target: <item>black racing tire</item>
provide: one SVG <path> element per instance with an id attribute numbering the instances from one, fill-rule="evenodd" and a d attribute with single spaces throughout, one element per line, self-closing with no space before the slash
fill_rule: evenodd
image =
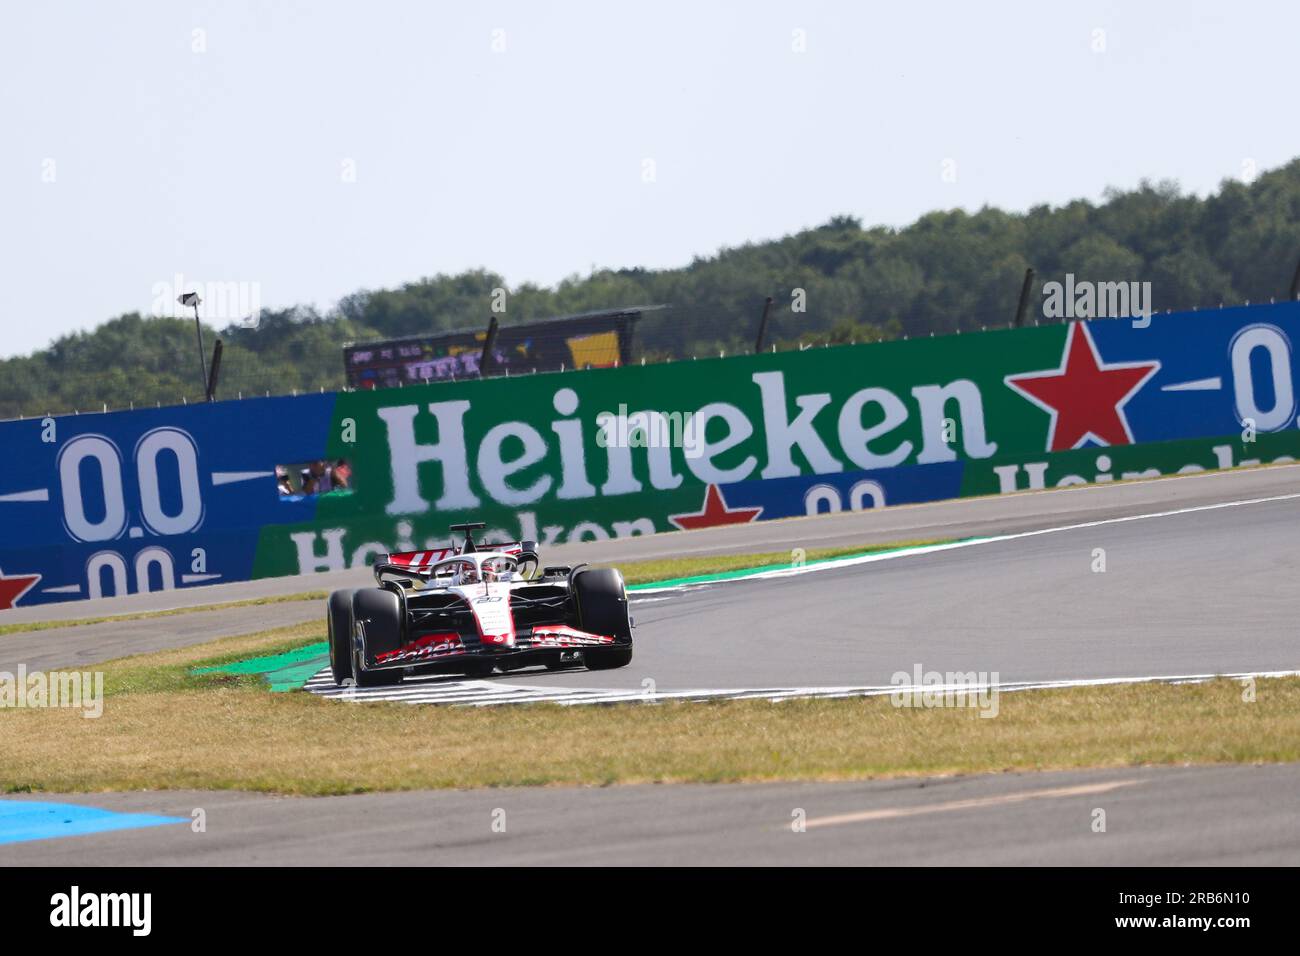
<path id="1" fill-rule="evenodd" d="M 378 588 L 365 588 L 354 592 L 352 608 L 353 621 L 359 623 L 364 637 L 365 653 L 373 658 L 376 654 L 399 649 L 402 645 L 403 622 L 401 605 L 398 596 L 389 590 Z M 362 644 L 354 639 L 351 653 L 353 676 L 357 686 L 365 688 L 391 686 L 402 683 L 403 669 L 366 670 L 362 657 Z"/>
<path id="2" fill-rule="evenodd" d="M 616 647 L 583 649 L 583 662 L 590 671 L 625 667 L 631 662 L 633 654 L 631 628 L 626 592 L 621 573 L 616 569 L 602 568 L 579 571 L 573 578 L 573 588 L 577 609 L 577 626 L 587 632 L 615 637 Z"/>
<path id="3" fill-rule="evenodd" d="M 327 627 L 331 673 L 335 683 L 341 685 L 353 677 L 352 664 L 352 647 L 354 631 L 352 617 L 352 604 L 354 592 L 352 589 L 333 590 L 327 601 Z"/>
<path id="4" fill-rule="evenodd" d="M 614 669 L 624 667 L 631 663 L 633 655 L 633 650 L 631 646 L 603 649 L 587 649 L 583 651 L 585 665 L 590 670 L 597 670 Z"/>

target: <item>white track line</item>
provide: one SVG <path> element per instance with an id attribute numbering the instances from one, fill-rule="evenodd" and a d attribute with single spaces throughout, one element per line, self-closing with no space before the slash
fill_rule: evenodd
<path id="1" fill-rule="evenodd" d="M 967 539 L 951 542 L 822 561 L 798 567 L 759 571 L 749 574 L 714 578 L 705 578 L 659 587 L 638 587 L 629 591 L 631 596 L 661 593 L 735 581 L 757 580 L 786 577 L 871 563 L 1009 541 L 1038 536 L 1087 529 L 1121 523 L 1162 518 L 1258 504 L 1300 499 L 1300 493 L 1216 503 L 1151 513 L 1118 517 L 994 536 Z"/>
<path id="2" fill-rule="evenodd" d="M 1152 683 L 1173 684 L 1195 684 L 1217 679 L 1247 680 L 1300 676 L 1300 671 L 1293 670 L 1220 674 L 1202 674 L 989 683 L 804 687 L 749 689 L 698 689 L 652 693 L 637 689 L 572 688 L 509 684 L 483 680 L 423 682 L 416 678 L 396 687 L 376 688 L 339 687 L 334 684 L 328 669 L 324 669 L 304 685 L 308 692 L 331 699 L 355 703 L 374 702 L 397 702 L 467 706 L 490 706 L 525 703 L 555 703 L 563 705 L 611 704 L 616 703 L 760 699 L 776 702 L 800 699 L 828 699 L 963 692 L 969 698 L 981 694 Z"/>
<path id="3" fill-rule="evenodd" d="M 1016 792 L 985 797 L 949 801 L 916 806 L 896 807 L 848 813 L 810 819 L 804 824 L 808 828 L 885 820 L 929 814 L 1016 804 L 1029 800 L 1063 798 L 1106 793 L 1141 782 L 1131 779 L 1125 780 Z"/>

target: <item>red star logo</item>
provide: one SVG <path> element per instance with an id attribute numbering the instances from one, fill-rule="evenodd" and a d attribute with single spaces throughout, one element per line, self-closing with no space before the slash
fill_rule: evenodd
<path id="1" fill-rule="evenodd" d="M 13 608 L 27 591 L 31 589 L 41 578 L 40 574 L 5 576 L 2 569 L 0 572 L 0 610 Z"/>
<path id="2" fill-rule="evenodd" d="M 1070 324 L 1061 366 L 1057 369 L 1005 376 L 1004 383 L 1051 414 L 1046 450 L 1054 451 L 1078 448 L 1090 439 L 1101 445 L 1131 445 L 1134 439 L 1123 409 L 1127 402 L 1160 367 L 1159 361 L 1103 364 L 1087 326 L 1080 322 Z"/>
<path id="3" fill-rule="evenodd" d="M 682 530 L 689 530 L 708 527 L 753 522 L 762 512 L 762 507 L 729 509 L 718 486 L 710 484 L 707 488 L 703 506 L 701 512 L 673 515 L 669 515 L 669 521 Z"/>

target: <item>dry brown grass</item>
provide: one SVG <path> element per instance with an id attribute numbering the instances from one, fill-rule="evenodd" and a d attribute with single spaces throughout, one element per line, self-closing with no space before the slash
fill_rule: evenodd
<path id="1" fill-rule="evenodd" d="M 887 699 L 641 704 L 568 708 L 543 704 L 484 709 L 396 704 L 347 704 L 300 693 L 268 694 L 256 679 L 190 673 L 192 665 L 272 652 L 320 639 L 319 625 L 303 625 L 105 664 L 109 694 L 100 720 L 66 710 L 0 710 L 0 790 L 77 791 L 184 788 L 227 788 L 309 794 L 426 788 L 522 785 L 597 785 L 638 782 L 808 780 L 1151 764 L 1300 761 L 1300 678 L 1259 681 L 1256 702 L 1243 702 L 1241 685 L 1230 680 L 1192 686 L 1121 686 L 1003 694 L 997 718 L 979 718 L 975 710 L 894 708 Z"/>

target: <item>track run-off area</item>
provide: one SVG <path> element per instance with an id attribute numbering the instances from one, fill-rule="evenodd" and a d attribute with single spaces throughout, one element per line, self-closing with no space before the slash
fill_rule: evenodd
<path id="1" fill-rule="evenodd" d="M 182 791 L 58 796 L 24 795 L 0 800 L 0 807 L 60 800 L 65 806 L 107 808 L 124 828 L 133 814 L 148 815 L 133 828 L 104 829 L 71 839 L 46 838 L 0 845 L 0 864 L 202 866 L 247 865 L 634 865 L 962 865 L 1294 865 L 1300 857 L 1300 765 L 1140 768 L 821 783 L 635 785 L 593 788 L 549 787 L 424 791 L 302 798 L 224 791 Z M 189 823 L 196 806 L 207 813 L 208 832 L 194 833 Z M 1107 810 L 1107 831 L 1099 834 L 1090 827 L 1096 807 Z M 806 825 L 801 833 L 791 826 L 797 815 Z M 506 827 L 491 828 L 504 811 Z"/>
<path id="2" fill-rule="evenodd" d="M 525 670 L 491 678 L 498 687 L 655 692 L 884 687 L 899 672 L 977 673 L 1009 684 L 1282 672 L 1300 669 L 1300 655 L 1289 627 L 1297 560 L 1291 532 L 1300 520 L 1300 465 L 850 513 L 558 547 L 542 555 L 549 562 L 611 562 L 679 555 L 764 552 L 924 539 L 954 540 L 954 544 L 820 564 L 799 572 L 634 592 L 636 652 L 629 668 L 606 672 Z M 81 667 L 108 659 L 322 618 L 323 601 L 248 606 L 0 635 L 0 670 Z M 143 612 L 367 583 L 368 569 L 65 604 L 52 612 L 70 618 Z M 0 625 L 30 620 L 32 608 L 0 613 Z M 411 686 L 447 684 L 447 678 L 427 678 Z"/>
<path id="3" fill-rule="evenodd" d="M 816 569 L 634 593 L 636 654 L 630 667 L 610 672 L 527 670 L 472 683 L 469 694 L 539 699 L 548 695 L 631 698 L 646 691 L 780 697 L 785 690 L 885 689 L 898 672 L 976 673 L 1002 685 L 1042 685 L 1300 671 L 1300 644 L 1293 629 L 1298 561 L 1293 533 L 1300 520 L 1300 466 L 1281 466 L 1127 484 L 1087 487 L 556 547 L 542 556 L 549 562 L 615 562 L 679 554 L 751 553 L 924 539 L 954 544 L 824 564 Z M 56 828 L 0 846 L 0 862 L 129 864 L 530 863 L 666 863 L 1097 864 L 1294 863 L 1300 860 L 1300 764 L 1268 766 L 1163 767 L 846 782 L 460 790 L 304 798 L 213 791 L 7 797 L 0 808 L 21 814 L 23 802 L 93 807 L 108 820 L 65 840 Z M 253 606 L 0 635 L 0 670 L 70 667 L 320 618 L 322 601 Z M 367 571 L 357 571 L 72 604 L 55 610 L 68 618 L 143 611 L 366 583 Z M 219 823 L 200 839 L 185 824 L 195 806 Z M 510 811 L 509 833 L 492 836 L 486 822 L 502 806 Z M 1109 816 L 1106 836 L 1089 831 L 1089 814 L 1102 805 Z M 792 813 L 807 819 L 807 832 L 791 832 Z M 7 612 L 1 625 L 29 612 Z"/>

